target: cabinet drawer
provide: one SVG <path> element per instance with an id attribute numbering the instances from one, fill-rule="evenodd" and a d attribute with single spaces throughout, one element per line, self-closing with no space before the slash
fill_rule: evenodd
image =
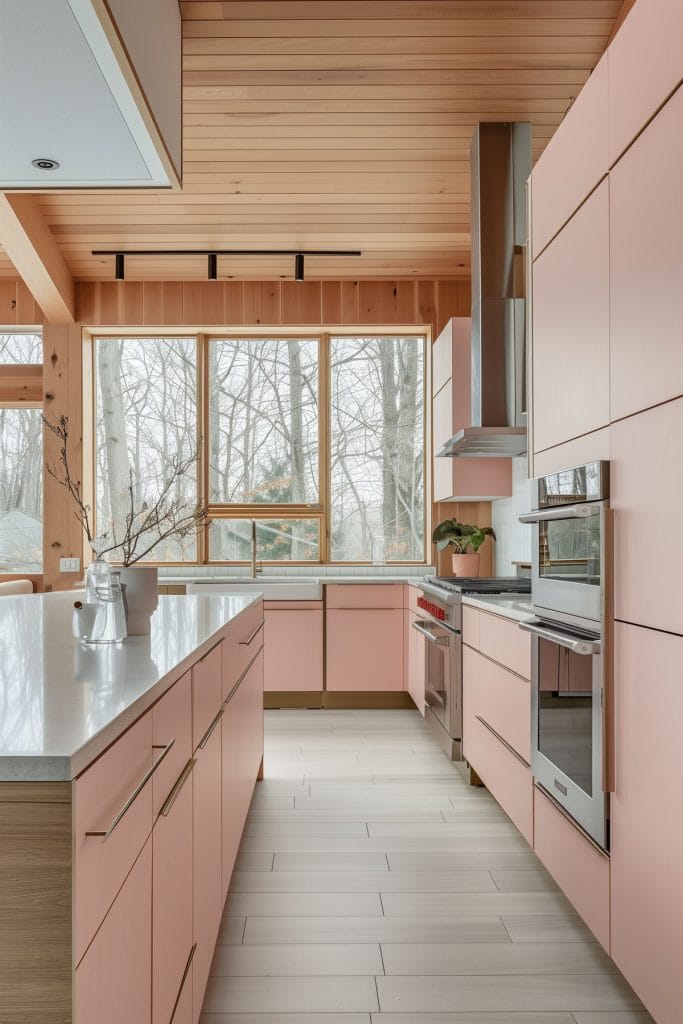
<path id="1" fill-rule="evenodd" d="M 153 742 L 156 757 L 171 741 L 173 745 L 152 778 L 153 800 L 153 815 L 155 821 L 168 796 L 192 754 L 192 672 L 187 672 L 179 681 L 170 688 L 152 709 L 152 724 Z"/>
<path id="2" fill-rule="evenodd" d="M 403 608 L 403 584 L 354 584 L 350 585 L 327 585 L 326 590 L 327 608 L 354 609 L 366 609 L 379 608 L 388 609 Z"/>
<path id="3" fill-rule="evenodd" d="M 422 609 L 418 606 L 417 602 L 422 593 L 418 587 L 413 585 L 405 585 L 404 592 L 404 608 L 419 616 L 423 614 Z"/>
<path id="4" fill-rule="evenodd" d="M 147 713 L 121 737 L 91 766 L 74 782 L 74 901 L 74 957 L 78 963 L 112 903 L 151 831 L 153 819 L 153 802 L 152 785 L 148 782 L 138 789 L 152 766 L 152 713 Z M 120 814 L 134 796 L 125 814 Z"/>
<path id="5" fill-rule="evenodd" d="M 231 624 L 223 642 L 222 657 L 222 699 L 225 700 L 260 646 L 263 642 L 262 628 L 264 621 L 264 602 L 260 601 L 247 609 Z"/>
<path id="6" fill-rule="evenodd" d="M 531 671 L 531 644 L 530 635 L 520 630 L 518 622 L 482 612 L 479 618 L 479 651 L 490 658 L 526 679 L 530 679 Z"/>
<path id="7" fill-rule="evenodd" d="M 598 850 L 570 820 L 538 787 L 534 787 L 534 851 L 604 948 L 610 952 L 609 858 Z"/>
<path id="8" fill-rule="evenodd" d="M 152 887 L 152 853 L 150 840 L 144 847 L 93 941 L 75 972 L 73 1024 L 149 1024 L 151 1017 Z"/>
<path id="9" fill-rule="evenodd" d="M 463 676 L 471 680 L 472 685 L 468 689 L 472 703 L 468 711 L 471 716 L 480 716 L 497 733 L 529 764 L 530 758 L 530 683 L 485 657 L 465 647 L 463 651 Z"/>
<path id="10" fill-rule="evenodd" d="M 194 750 L 208 729 L 219 710 L 222 702 L 222 685 L 221 642 L 215 646 L 198 662 L 192 667 L 192 745 Z"/>
<path id="11" fill-rule="evenodd" d="M 533 804 L 531 770 L 495 736 L 479 719 L 470 715 L 467 709 L 473 707 L 473 696 L 470 689 L 470 682 L 465 678 L 463 702 L 465 713 L 463 744 L 465 758 L 471 765 L 494 797 L 530 845 L 533 841 Z"/>
<path id="12" fill-rule="evenodd" d="M 462 635 L 463 643 L 469 645 L 470 647 L 478 650 L 480 645 L 480 631 L 479 612 L 475 609 L 463 604 L 462 611 Z"/>

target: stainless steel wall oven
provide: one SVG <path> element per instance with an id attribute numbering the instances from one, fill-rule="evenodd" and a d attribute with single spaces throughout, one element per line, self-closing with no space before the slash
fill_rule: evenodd
<path id="1" fill-rule="evenodd" d="M 609 609 L 609 580 L 611 560 L 611 513 L 609 507 L 609 465 L 601 461 L 533 481 L 537 508 L 520 519 L 533 525 L 532 556 L 532 602 L 536 619 L 520 625 L 532 635 L 531 765 L 534 778 L 602 848 L 608 848 L 608 800 L 605 764 L 608 707 L 605 647 Z"/>

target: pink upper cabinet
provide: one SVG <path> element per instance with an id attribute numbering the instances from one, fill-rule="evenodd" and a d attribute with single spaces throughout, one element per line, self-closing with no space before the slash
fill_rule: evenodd
<path id="1" fill-rule="evenodd" d="M 533 265 L 533 362 L 534 450 L 539 451 L 595 430 L 609 422 L 609 185 L 605 180 L 579 210 Z"/>
<path id="2" fill-rule="evenodd" d="M 607 172 L 609 166 L 607 136 L 608 114 L 608 76 L 607 57 L 602 57 L 539 160 L 532 174 L 532 251 L 535 259 Z"/>
<path id="3" fill-rule="evenodd" d="M 681 743 L 680 724 L 683 719 L 683 691 L 680 666 L 683 662 L 683 639 L 655 631 L 617 623 L 615 638 L 616 788 L 611 800 L 612 957 L 659 1024 L 680 1024 L 683 1011 L 683 972 L 680 965 L 683 946 L 683 876 L 681 865 L 683 842 L 680 783 Z"/>
<path id="4" fill-rule="evenodd" d="M 617 618 L 641 625 L 683 634 L 683 603 L 681 599 L 680 580 L 683 573 L 683 543 L 680 526 L 683 503 L 683 475 L 677 453 L 683 430 L 683 399 L 678 399 L 611 425 L 611 503 L 615 511 L 615 614 Z"/>
<path id="5" fill-rule="evenodd" d="M 681 321 L 683 309 L 683 197 L 681 191 L 681 174 L 683 170 L 683 90 L 679 90 L 622 158 L 610 174 L 611 390 L 611 415 L 614 420 L 683 394 L 683 346 L 681 342 Z M 681 63 L 683 67 L 683 39 L 681 35 Z"/>
<path id="6" fill-rule="evenodd" d="M 655 112 L 683 79 L 683 5 L 680 0 L 637 0 L 609 47 L 609 162 L 613 164 Z"/>

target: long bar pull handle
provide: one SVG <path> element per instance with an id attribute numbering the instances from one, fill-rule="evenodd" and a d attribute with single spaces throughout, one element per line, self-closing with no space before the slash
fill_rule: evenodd
<path id="1" fill-rule="evenodd" d="M 175 1003 L 170 1017 L 169 1024 L 173 1024 L 184 986 L 188 976 L 197 947 L 197 941 L 192 946 L 184 969 Z"/>
<path id="2" fill-rule="evenodd" d="M 249 646 L 254 640 L 264 625 L 264 620 L 262 620 L 256 629 L 251 635 L 248 640 L 239 642 L 239 646 Z"/>
<path id="3" fill-rule="evenodd" d="M 93 837 L 101 837 L 103 842 L 112 834 L 140 794 L 149 780 L 168 754 L 174 745 L 176 739 L 172 739 L 163 749 L 162 752 L 145 774 L 142 779 L 128 798 L 107 829 L 103 831 L 86 831 L 85 835 Z"/>
<path id="4" fill-rule="evenodd" d="M 585 639 L 541 626 L 537 622 L 519 622 L 519 628 L 538 637 L 568 649 L 577 654 L 587 656 L 599 654 L 601 650 L 601 644 L 600 640 Z"/>
<path id="5" fill-rule="evenodd" d="M 196 762 L 196 758 L 190 758 L 172 788 L 160 810 L 159 814 L 164 817 L 168 816 L 182 789 L 185 783 L 189 777 Z"/>
<path id="6" fill-rule="evenodd" d="M 587 518 L 600 514 L 600 504 L 592 503 L 583 503 L 572 505 L 555 507 L 536 511 L 519 516 L 519 522 L 535 524 L 543 521 L 567 519 L 572 518 L 576 519 Z"/>
<path id="7" fill-rule="evenodd" d="M 414 629 L 426 638 L 430 642 L 438 646 L 448 646 L 450 641 L 447 637 L 437 637 L 429 630 L 417 621 L 412 624 Z"/>
<path id="8" fill-rule="evenodd" d="M 224 709 L 229 704 L 257 659 L 264 649 L 264 645 L 261 646 L 256 653 L 251 659 L 248 664 L 234 685 L 223 703 Z"/>
<path id="9" fill-rule="evenodd" d="M 203 750 L 206 746 L 212 734 L 219 723 L 224 713 L 224 706 L 222 706 L 213 720 L 202 738 L 199 742 L 198 748 Z"/>

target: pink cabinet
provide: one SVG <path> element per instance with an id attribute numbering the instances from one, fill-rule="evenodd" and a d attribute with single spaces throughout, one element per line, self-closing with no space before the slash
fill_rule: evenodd
<path id="1" fill-rule="evenodd" d="M 222 664 L 222 699 L 226 699 L 258 649 L 263 644 L 264 614 L 264 602 L 260 600 L 243 612 L 230 625 L 224 637 L 221 660 Z"/>
<path id="2" fill-rule="evenodd" d="M 404 662 L 406 678 L 405 685 L 416 707 L 424 717 L 425 711 L 425 659 L 426 653 L 425 646 L 426 642 L 424 637 L 418 631 L 413 628 L 413 624 L 422 617 L 407 609 L 404 613 Z"/>
<path id="3" fill-rule="evenodd" d="M 331 691 L 387 691 L 403 689 L 403 608 L 334 609 L 328 606 L 326 623 L 327 645 L 326 657 L 327 673 L 327 689 Z"/>
<path id="4" fill-rule="evenodd" d="M 331 584 L 326 586 L 326 603 L 328 609 L 387 609 L 391 608 L 402 609 L 404 601 L 403 595 L 404 585 L 400 584 Z"/>
<path id="5" fill-rule="evenodd" d="M 525 679 L 529 679 L 531 674 L 531 643 L 529 634 L 519 629 L 518 621 L 480 611 L 479 618 L 479 649 L 482 654 L 504 666 Z"/>
<path id="6" fill-rule="evenodd" d="M 115 742 L 107 751 L 76 780 L 73 786 L 74 865 L 74 955 L 76 964 L 81 959 L 150 833 L 153 821 L 152 786 L 150 782 L 142 785 L 152 765 L 152 714 L 147 713 Z M 122 815 L 131 797 L 132 801 Z"/>
<path id="7" fill-rule="evenodd" d="M 598 429 L 609 422 L 609 185 L 605 180 L 588 199 L 533 265 L 533 383 L 534 451 L 542 450 Z"/>
<path id="8" fill-rule="evenodd" d="M 598 63 L 534 168 L 532 175 L 532 244 L 533 258 L 537 257 L 565 222 L 569 220 L 584 200 L 606 174 L 609 166 L 608 149 L 608 69 L 607 56 Z"/>
<path id="9" fill-rule="evenodd" d="M 604 948 L 610 952 L 610 861 L 540 789 L 534 787 L 534 851 Z"/>
<path id="10" fill-rule="evenodd" d="M 221 872 L 223 901 L 227 892 L 263 753 L 263 700 L 264 650 L 254 653 L 253 660 L 240 684 L 225 708 L 222 723 L 222 859 Z"/>
<path id="11" fill-rule="evenodd" d="M 683 634 L 683 609 L 679 583 L 683 569 L 683 546 L 680 529 L 680 518 L 683 505 L 683 477 L 676 455 L 678 440 L 683 434 L 683 399 L 679 399 L 613 424 L 610 429 L 611 465 L 611 503 L 614 509 L 615 616 L 619 619 L 676 633 Z"/>
<path id="12" fill-rule="evenodd" d="M 323 602 L 290 601 L 286 602 L 268 602 L 265 607 L 265 661 L 264 666 L 266 691 L 292 692 L 301 691 L 323 691 Z"/>
<path id="13" fill-rule="evenodd" d="M 192 667 L 192 715 L 193 749 L 198 744 L 213 721 L 214 717 L 222 702 L 222 680 L 221 643 L 219 642 Z"/>
<path id="14" fill-rule="evenodd" d="M 152 852 L 150 839 L 143 848 L 75 973 L 74 986 L 74 1021 L 78 1024 L 120 1024 L 124 1021 L 139 1024 L 151 1024 L 152 876 Z"/>
<path id="15" fill-rule="evenodd" d="M 679 90 L 644 131 L 610 173 L 611 387 L 611 418 L 615 420 L 683 394 L 683 347 L 680 340 L 680 326 L 683 313 L 683 206 L 680 185 L 683 168 L 683 138 L 679 129 L 683 119 L 683 90 Z"/>
<path id="16" fill-rule="evenodd" d="M 475 650 L 479 650 L 480 634 L 480 612 L 474 608 L 463 605 L 462 612 L 462 634 L 463 642 Z"/>
<path id="17" fill-rule="evenodd" d="M 683 1001 L 683 976 L 680 953 L 683 948 L 683 892 L 681 864 L 683 845 L 683 816 L 680 811 L 681 722 L 683 718 L 683 689 L 681 685 L 683 638 L 617 622 L 615 637 L 616 785 L 611 801 L 612 957 L 659 1024 L 680 1024 Z"/>
<path id="18" fill-rule="evenodd" d="M 221 740 L 220 717 L 214 721 L 216 726 L 197 751 L 193 775 L 193 927 L 196 950 L 193 962 L 193 1024 L 198 1021 L 222 914 L 222 826 L 221 821 L 222 789 Z"/>
<path id="19" fill-rule="evenodd" d="M 155 822 L 168 796 L 191 756 L 193 747 L 192 738 L 192 673 L 188 672 L 176 682 L 152 708 L 152 740 L 155 758 L 169 748 L 152 777 L 153 803 L 153 814 Z"/>
<path id="20" fill-rule="evenodd" d="M 530 683 L 488 658 L 478 655 L 477 690 L 471 695 L 475 702 L 472 710 L 479 716 L 528 763 L 530 762 Z M 468 650 L 467 655 L 469 668 L 474 653 Z"/>
<path id="21" fill-rule="evenodd" d="M 681 58 L 681 41 L 683 37 L 683 6 L 679 0 L 637 0 L 608 49 L 609 71 L 609 148 L 610 164 L 615 161 L 683 78 L 683 62 Z"/>

